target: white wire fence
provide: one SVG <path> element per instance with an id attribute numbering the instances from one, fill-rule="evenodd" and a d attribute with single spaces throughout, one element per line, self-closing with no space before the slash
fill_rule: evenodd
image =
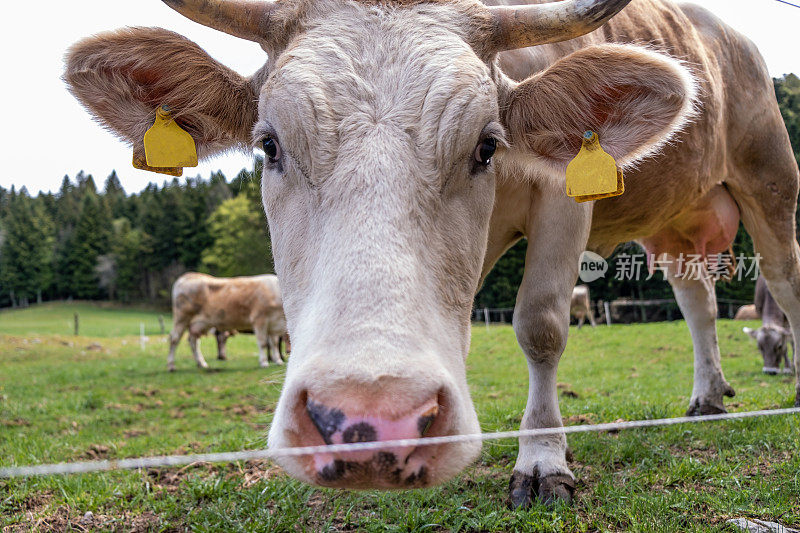
<path id="1" fill-rule="evenodd" d="M 637 299 L 621 298 L 610 302 L 602 300 L 592 301 L 591 307 L 597 322 L 609 324 L 614 323 L 669 321 L 680 318 L 681 314 L 676 299 Z M 473 308 L 472 321 L 477 323 L 492 324 L 508 324 L 512 323 L 514 308 L 479 308 Z M 739 307 L 753 303 L 749 301 L 721 298 L 717 298 L 718 318 L 733 318 Z"/>
<path id="2" fill-rule="evenodd" d="M 751 411 L 710 415 L 630 421 L 621 421 L 597 424 L 484 433 L 383 441 L 378 441 L 291 448 L 247 450 L 232 452 L 147 457 L 113 460 L 91 461 L 8 467 L 0 468 L 0 478 L 17 478 L 37 476 L 75 474 L 117 470 L 131 470 L 148 468 L 169 467 L 200 463 L 223 463 L 283 457 L 293 457 L 323 453 L 332 454 L 392 448 L 414 447 L 516 438 L 531 438 L 551 435 L 596 432 L 606 432 L 709 422 L 740 420 L 749 418 L 800 415 L 800 407 L 780 409 Z"/>

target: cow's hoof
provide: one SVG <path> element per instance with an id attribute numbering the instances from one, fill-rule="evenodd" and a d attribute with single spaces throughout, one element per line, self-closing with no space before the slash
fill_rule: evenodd
<path id="1" fill-rule="evenodd" d="M 175 366 L 173 365 L 168 365 L 167 369 L 169 373 L 170 372 L 175 372 Z"/>
<path id="2" fill-rule="evenodd" d="M 261 363 L 259 363 L 260 368 L 267 368 L 269 367 L 269 363 L 265 362 Z"/>
<path id="3" fill-rule="evenodd" d="M 705 403 L 698 403 L 691 404 L 686 412 L 686 416 L 699 416 L 708 415 L 723 414 L 728 413 L 724 406 L 720 407 L 721 406 Z"/>
<path id="4" fill-rule="evenodd" d="M 227 360 L 227 357 L 223 355 L 219 356 L 218 355 L 218 360 L 224 361 Z"/>
<path id="5" fill-rule="evenodd" d="M 695 416 L 721 414 L 727 413 L 722 397 L 735 397 L 735 390 L 728 383 L 723 380 L 721 391 L 717 390 L 716 394 L 712 393 L 705 397 L 694 398 L 690 403 L 689 407 L 686 412 L 686 416 Z"/>
<path id="6" fill-rule="evenodd" d="M 535 499 L 548 506 L 554 505 L 558 502 L 572 504 L 575 488 L 575 481 L 571 476 L 563 474 L 555 474 L 543 477 L 533 476 L 514 471 L 511 478 L 509 487 L 510 501 L 511 505 L 514 509 L 530 507 Z"/>

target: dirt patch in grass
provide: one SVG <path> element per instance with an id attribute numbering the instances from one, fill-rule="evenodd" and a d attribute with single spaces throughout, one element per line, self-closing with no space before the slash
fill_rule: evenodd
<path id="1" fill-rule="evenodd" d="M 161 490 L 170 493 L 178 492 L 179 488 L 186 476 L 180 470 L 164 469 L 147 469 L 147 475 L 150 480 L 152 485 L 155 490 Z"/>
<path id="2" fill-rule="evenodd" d="M 10 502 L 10 510 L 15 513 L 24 513 L 30 516 L 35 516 L 41 514 L 48 506 L 53 499 L 53 492 L 48 490 L 48 491 L 33 493 L 28 495 L 22 500 L 14 502 L 15 501 Z M 5 490 L 4 486 L 0 484 L 0 490 Z"/>
<path id="3" fill-rule="evenodd" d="M 231 463 L 222 465 L 200 462 L 191 464 L 179 469 L 152 468 L 147 470 L 146 474 L 151 483 L 156 490 L 163 490 L 170 493 L 178 492 L 182 483 L 189 477 L 196 476 L 205 478 L 215 476 L 222 476 L 227 480 L 233 480 L 240 479 L 242 487 L 246 489 L 261 481 L 271 479 L 282 474 L 282 470 L 272 462 L 265 460 L 255 460 L 242 463 Z"/>
<path id="4" fill-rule="evenodd" d="M 228 479 L 241 478 L 241 483 L 244 488 L 248 488 L 263 480 L 268 480 L 284 474 L 283 471 L 276 465 L 270 461 L 264 460 L 255 460 L 253 461 L 247 461 L 244 465 L 240 466 L 238 470 L 230 473 L 226 476 Z"/>
<path id="5" fill-rule="evenodd" d="M 176 527 L 163 529 L 162 520 L 152 512 L 147 512 L 140 514 L 124 513 L 120 516 L 116 516 L 88 513 L 81 513 L 67 506 L 57 507 L 53 512 L 43 516 L 37 516 L 30 512 L 24 522 L 4 527 L 2 533 L 21 533 L 30 531 L 51 532 L 74 531 L 102 531 L 136 533 L 141 533 L 153 531 L 181 531 Z"/>
<path id="6" fill-rule="evenodd" d="M 564 425 L 578 425 L 593 424 L 596 418 L 596 415 L 592 413 L 587 413 L 585 414 L 571 415 L 571 416 L 562 418 L 562 420 Z"/>
<path id="7" fill-rule="evenodd" d="M 226 408 L 226 412 L 229 412 L 235 415 L 246 417 L 249 416 L 258 416 L 263 414 L 268 411 L 265 409 L 261 409 L 255 405 L 251 404 L 244 404 L 242 405 L 233 405 Z"/>
<path id="8" fill-rule="evenodd" d="M 155 400 L 147 404 L 141 403 L 133 404 L 111 403 L 107 403 L 104 407 L 115 410 L 125 411 L 129 411 L 137 413 L 150 409 L 154 409 L 165 406 L 163 400 Z"/>
<path id="9" fill-rule="evenodd" d="M 95 460 L 101 460 L 106 459 L 109 457 L 111 449 L 107 446 L 99 444 L 93 444 L 80 456 L 82 459 Z"/>
<path id="10" fill-rule="evenodd" d="M 12 420 L 0 420 L 0 427 L 21 427 L 30 426 L 31 424 L 29 421 L 23 418 L 16 418 Z"/>
<path id="11" fill-rule="evenodd" d="M 193 441 L 179 447 L 172 452 L 171 455 L 183 455 L 200 452 L 206 450 L 206 447 L 202 444 L 196 441 Z"/>
<path id="12" fill-rule="evenodd" d="M 142 389 L 134 387 L 128 387 L 125 389 L 135 396 L 152 397 L 158 394 L 160 392 L 156 389 Z"/>

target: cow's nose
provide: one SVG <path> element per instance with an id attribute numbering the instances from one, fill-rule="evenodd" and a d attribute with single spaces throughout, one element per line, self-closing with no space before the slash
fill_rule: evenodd
<path id="1" fill-rule="evenodd" d="M 309 436 L 307 444 L 311 445 L 318 440 L 320 435 L 326 444 L 339 444 L 421 438 L 425 435 L 434 423 L 439 412 L 439 401 L 437 397 L 432 398 L 420 406 L 398 416 L 390 416 L 350 407 L 331 407 L 308 396 L 305 409 L 310 420 L 318 432 L 318 436 Z M 388 446 L 384 448 L 357 451 L 314 454 L 313 459 L 317 479 L 324 484 L 353 487 L 378 485 L 390 487 L 411 486 L 425 483 L 426 467 L 424 457 L 414 457 L 416 446 Z"/>

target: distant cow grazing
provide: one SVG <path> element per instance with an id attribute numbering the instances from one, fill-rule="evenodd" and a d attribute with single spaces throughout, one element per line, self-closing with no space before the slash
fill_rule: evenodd
<path id="1" fill-rule="evenodd" d="M 783 373 L 793 373 L 792 366 L 788 354 L 788 345 L 791 344 L 793 355 L 795 347 L 789 325 L 788 319 L 768 290 L 767 283 L 763 277 L 759 277 L 756 283 L 755 298 L 755 312 L 763 318 L 762 327 L 755 329 L 744 327 L 743 331 L 757 341 L 758 347 L 763 359 L 763 372 L 769 374 L 777 374 L 781 372 L 780 366 L 783 362 Z"/>
<path id="2" fill-rule="evenodd" d="M 220 278 L 198 273 L 188 273 L 181 276 L 174 284 L 172 290 L 173 328 L 170 334 L 170 349 L 168 357 L 168 369 L 173 372 L 175 350 L 184 332 L 188 330 L 189 342 L 198 367 L 209 368 L 198 346 L 198 338 L 213 328 L 218 344 L 218 358 L 225 359 L 225 341 L 233 330 L 255 332 L 259 350 L 259 364 L 263 367 L 268 366 L 268 357 L 278 364 L 282 363 L 279 345 L 281 337 L 286 334 L 286 321 L 277 277 L 273 275 L 246 277 Z"/>
<path id="3" fill-rule="evenodd" d="M 745 321 L 750 320 L 756 320 L 760 318 L 760 316 L 754 304 L 748 304 L 740 307 L 736 312 L 734 319 L 735 320 Z"/>
<path id="4" fill-rule="evenodd" d="M 88 37 L 69 50 L 65 78 L 73 94 L 105 125 L 143 154 L 143 137 L 164 104 L 177 124 L 194 136 L 201 159 L 235 147 L 264 149 L 262 195 L 294 350 L 268 436 L 272 448 L 476 433 L 482 429 L 469 392 L 466 368 L 474 293 L 498 259 L 521 238 L 528 238 L 525 265 L 512 323 L 528 365 L 529 391 L 521 429 L 562 426 L 556 385 L 558 364 L 567 342 L 571 295 L 585 249 L 608 257 L 621 242 L 638 241 L 664 266 L 694 343 L 695 381 L 688 404 L 689 415 L 725 412 L 724 397 L 735 394 L 721 370 L 713 279 L 681 275 L 679 259 L 693 253 L 708 256 L 727 251 L 742 221 L 762 259 L 759 266 L 797 335 L 800 331 L 800 250 L 794 236 L 799 172 L 767 68 L 753 43 L 699 6 L 662 0 L 571 0 L 511 5 L 505 0 L 407 0 L 164 0 L 167 5 L 195 21 L 258 43 L 267 55 L 264 67 L 247 79 L 221 64 L 188 39 L 161 28 L 129 28 Z M 294 478 L 331 487 L 399 489 L 435 485 L 451 479 L 479 455 L 481 443 L 469 441 L 365 451 L 281 457 L 277 460 Z M 566 459 L 567 441 L 563 433 L 521 438 L 509 494 L 515 506 L 572 499 L 576 484 Z M 579 203 L 565 194 L 565 169 L 583 146 L 594 151 L 598 142 L 625 173 L 622 196 Z M 606 165 L 607 184 L 619 175 Z"/>
<path id="5" fill-rule="evenodd" d="M 596 324 L 593 314 L 588 285 L 581 285 L 573 288 L 570 309 L 570 314 L 578 320 L 578 328 L 580 329 L 584 323 L 587 316 L 588 316 L 591 326 L 595 328 Z"/>

